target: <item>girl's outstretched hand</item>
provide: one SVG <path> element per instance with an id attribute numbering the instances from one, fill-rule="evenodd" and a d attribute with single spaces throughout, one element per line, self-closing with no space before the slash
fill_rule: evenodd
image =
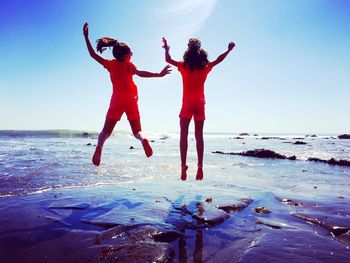
<path id="1" fill-rule="evenodd" d="M 159 74 L 161 77 L 166 76 L 164 75 L 170 74 L 171 71 L 170 66 L 171 65 L 166 65 L 168 66 L 165 66 Z"/>
<path id="2" fill-rule="evenodd" d="M 230 51 L 235 47 L 235 43 L 234 42 L 230 42 L 228 45 L 228 50 L 230 50 Z"/>
<path id="3" fill-rule="evenodd" d="M 167 41 L 163 36 L 162 40 L 163 42 L 163 46 L 162 47 L 167 51 L 169 51 L 170 48 L 167 43 Z"/>
<path id="4" fill-rule="evenodd" d="M 88 24 L 86 21 L 83 27 L 83 32 L 84 36 L 86 36 L 87 37 L 89 33 L 88 30 Z"/>

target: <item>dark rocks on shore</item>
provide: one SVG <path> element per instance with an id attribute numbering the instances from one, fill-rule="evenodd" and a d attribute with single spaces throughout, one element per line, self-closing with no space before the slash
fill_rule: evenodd
<path id="1" fill-rule="evenodd" d="M 256 150 L 251 150 L 243 152 L 232 152 L 226 153 L 219 151 L 214 152 L 212 153 L 221 154 L 238 155 L 252 157 L 268 159 L 283 159 L 296 160 L 296 156 L 292 156 L 288 157 L 284 155 L 280 154 L 270 150 L 264 149 L 254 149 Z"/>
<path id="2" fill-rule="evenodd" d="M 276 197 L 276 200 L 280 201 L 282 204 L 286 204 L 291 205 L 297 207 L 306 207 L 307 205 L 302 202 L 303 201 L 289 199 L 285 198 Z"/>
<path id="3" fill-rule="evenodd" d="M 236 136 L 238 137 L 228 138 L 231 139 L 245 139 L 241 137 Z"/>
<path id="4" fill-rule="evenodd" d="M 326 163 L 330 165 L 346 166 L 350 166 L 350 161 L 348 160 L 337 160 L 333 158 L 329 159 L 330 160 L 325 160 L 317 158 L 308 158 L 308 161 L 319 162 Z"/>
<path id="5" fill-rule="evenodd" d="M 299 213 L 293 213 L 292 216 L 314 224 L 322 227 L 329 231 L 335 236 L 339 236 L 347 233 L 350 229 L 350 227 L 345 225 L 344 226 L 338 225 L 336 225 L 327 217 L 315 215 L 311 215 Z"/>
<path id="6" fill-rule="evenodd" d="M 265 207 L 261 206 L 263 207 L 258 207 L 254 208 L 255 212 L 259 214 L 270 214 L 271 212 L 270 210 Z"/>
<path id="7" fill-rule="evenodd" d="M 132 146 L 130 146 L 129 149 L 131 150 L 136 149 Z"/>
<path id="8" fill-rule="evenodd" d="M 350 134 L 341 134 L 343 135 L 339 135 L 338 138 L 341 139 L 350 139 Z"/>
<path id="9" fill-rule="evenodd" d="M 95 242 L 98 245 L 107 247 L 100 251 L 99 259 L 110 262 L 130 262 L 130 259 L 133 259 L 132 262 L 154 262 L 154 259 L 157 259 L 157 262 L 172 262 L 175 255 L 175 253 L 168 242 L 175 240 L 182 234 L 173 230 L 169 231 L 165 231 L 154 226 L 148 225 L 121 225 L 107 230 L 101 233 Z"/>
<path id="10" fill-rule="evenodd" d="M 249 136 L 249 133 L 240 133 L 239 136 Z"/>
<path id="11" fill-rule="evenodd" d="M 310 202 L 288 199 L 286 198 L 276 197 L 276 199 L 284 204 L 287 204 L 296 207 L 296 211 L 291 213 L 291 215 L 306 222 L 311 223 L 324 229 L 330 232 L 334 239 L 342 243 L 346 244 L 350 244 L 350 228 L 349 221 L 350 211 L 349 213 L 350 203 L 341 202 L 342 206 L 337 206 L 337 203 L 328 203 Z M 327 215 L 324 213 L 327 212 Z"/>
<path id="12" fill-rule="evenodd" d="M 305 145 L 308 143 L 301 141 L 297 141 L 292 144 L 296 145 Z"/>
<path id="13" fill-rule="evenodd" d="M 262 137 L 261 140 L 278 139 L 276 140 L 286 140 L 286 138 L 276 137 Z"/>
<path id="14" fill-rule="evenodd" d="M 251 157 L 269 159 L 280 159 L 297 160 L 296 156 L 295 155 L 288 157 L 284 155 L 275 152 L 271 150 L 263 149 L 254 149 L 256 150 L 251 150 L 243 152 L 228 152 L 216 151 L 211 153 L 218 154 L 233 155 L 237 155 Z M 325 160 L 317 158 L 309 158 L 306 160 L 316 162 L 326 163 L 330 165 L 346 166 L 349 167 L 350 165 L 350 160 L 342 160 L 344 159 L 338 160 L 332 158 L 328 160 Z"/>
<path id="15" fill-rule="evenodd" d="M 237 212 L 242 210 L 246 208 L 247 206 L 253 202 L 253 200 L 251 199 L 241 199 L 241 202 L 239 203 L 225 205 L 221 205 L 217 206 L 217 208 L 222 210 L 226 212 L 227 213 L 233 212 Z"/>

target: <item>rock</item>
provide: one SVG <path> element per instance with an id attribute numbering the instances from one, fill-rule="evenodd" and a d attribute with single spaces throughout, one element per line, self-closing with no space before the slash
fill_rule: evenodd
<path id="1" fill-rule="evenodd" d="M 88 146 L 89 146 L 93 145 L 90 143 L 85 144 Z"/>
<path id="2" fill-rule="evenodd" d="M 211 153 L 219 154 L 238 155 L 252 157 L 270 159 L 284 159 L 295 160 L 297 159 L 296 156 L 292 156 L 288 157 L 284 155 L 279 154 L 273 151 L 265 149 L 254 149 L 256 150 L 245 151 L 247 152 L 242 152 L 238 153 L 232 152 L 224 153 L 226 152 L 218 151 L 213 152 Z"/>
<path id="3" fill-rule="evenodd" d="M 129 149 L 131 150 L 136 149 L 132 146 L 130 146 Z"/>
<path id="4" fill-rule="evenodd" d="M 170 242 L 177 239 L 182 234 L 175 231 L 164 232 L 156 227 L 149 225 L 134 225 L 130 226 L 126 225 L 121 225 L 114 228 L 104 231 L 95 242 L 98 245 L 109 246 L 100 252 L 100 260 L 111 262 L 172 262 L 175 254 L 169 243 L 162 242 L 162 240 L 166 240 Z"/>
<path id="5" fill-rule="evenodd" d="M 223 210 L 228 213 L 233 212 L 238 212 L 244 209 L 250 204 L 253 202 L 253 199 L 241 199 L 241 202 L 235 204 L 221 205 L 217 206 L 217 208 Z"/>
<path id="6" fill-rule="evenodd" d="M 239 136 L 249 136 L 249 133 L 240 133 Z"/>
<path id="7" fill-rule="evenodd" d="M 340 226 L 333 224 L 331 223 L 333 222 L 327 222 L 329 221 L 328 217 L 315 215 L 311 215 L 299 213 L 292 213 L 292 216 L 314 224 L 322 227 L 329 231 L 335 236 L 339 236 L 346 233 L 350 230 L 350 226 Z"/>
<path id="8" fill-rule="evenodd" d="M 164 136 L 159 139 L 161 140 L 165 140 L 169 138 L 168 136 Z"/>
<path id="9" fill-rule="evenodd" d="M 234 138 L 229 138 L 232 139 L 245 139 L 241 137 L 232 137 Z"/>
<path id="10" fill-rule="evenodd" d="M 286 159 L 295 160 L 296 158 L 295 156 L 287 157 L 284 155 L 282 155 L 273 151 L 265 149 L 254 149 L 256 150 L 251 150 L 244 152 L 236 153 L 232 153 L 230 154 L 237 155 L 246 156 L 259 158 L 272 159 Z"/>
<path id="11" fill-rule="evenodd" d="M 292 144 L 297 145 L 305 145 L 308 143 L 300 141 L 297 141 Z"/>
<path id="12" fill-rule="evenodd" d="M 264 218 L 259 217 L 255 217 L 254 220 L 257 224 L 262 224 L 270 227 L 276 229 L 283 229 L 281 228 L 288 229 L 295 229 L 297 228 L 287 223 L 278 221 L 276 220 Z"/>
<path id="13" fill-rule="evenodd" d="M 255 212 L 259 214 L 270 214 L 271 212 L 270 210 L 265 207 L 261 206 L 263 207 L 258 207 L 254 208 Z"/>
<path id="14" fill-rule="evenodd" d="M 286 140 L 286 138 L 276 137 L 262 137 L 261 140 L 267 140 L 271 139 L 282 140 Z"/>
<path id="15" fill-rule="evenodd" d="M 284 198 L 275 197 L 277 198 L 275 199 L 279 201 L 283 204 L 286 204 L 298 207 L 306 207 L 306 206 L 303 202 L 295 200 Z"/>
<path id="16" fill-rule="evenodd" d="M 83 210 L 89 207 L 90 207 L 91 204 L 89 203 L 73 203 L 71 204 L 59 205 L 63 202 L 56 202 L 58 203 L 54 203 L 49 206 L 50 209 L 64 209 L 79 210 Z M 58 198 L 58 196 L 56 195 L 53 197 Z"/>
<path id="17" fill-rule="evenodd" d="M 211 227 L 220 224 L 229 218 L 230 216 L 228 213 L 222 210 L 218 209 L 214 207 L 209 207 L 199 206 L 198 213 L 196 214 L 192 214 L 192 217 L 198 221 L 198 223 L 201 223 L 206 225 L 206 227 L 211 226 Z"/>
<path id="18" fill-rule="evenodd" d="M 350 134 L 342 134 L 337 137 L 340 139 L 350 139 Z"/>
<path id="19" fill-rule="evenodd" d="M 325 160 L 318 158 L 308 158 L 308 161 L 319 162 L 326 163 L 330 165 L 346 166 L 350 166 L 350 161 L 348 160 L 337 160 L 333 158 L 329 159 L 330 160 Z"/>
<path id="20" fill-rule="evenodd" d="M 258 134 L 254 134 L 253 136 L 260 136 Z"/>
<path id="21" fill-rule="evenodd" d="M 209 197 L 205 199 L 205 202 L 210 203 L 212 202 L 212 197 Z"/>

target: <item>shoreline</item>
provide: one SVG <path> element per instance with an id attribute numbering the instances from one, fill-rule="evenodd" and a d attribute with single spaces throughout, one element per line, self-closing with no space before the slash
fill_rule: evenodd
<path id="1" fill-rule="evenodd" d="M 321 198 L 317 200 L 299 199 L 303 195 L 287 196 L 279 196 L 271 192 L 243 189 L 233 187 L 219 190 L 204 184 L 198 184 L 191 181 L 186 184 L 162 180 L 155 182 L 138 182 L 125 186 L 99 186 L 68 189 L 57 189 L 34 195 L 0 198 L 1 209 L 0 256 L 8 262 L 27 262 L 29 254 L 32 262 L 45 262 L 43 258 L 51 258 L 50 262 L 57 262 L 79 260 L 94 262 L 108 262 L 114 258 L 134 260 L 144 260 L 161 258 L 169 260 L 164 262 L 179 262 L 185 250 L 188 261 L 195 255 L 205 261 L 220 258 L 222 262 L 234 258 L 243 262 L 249 262 L 256 256 L 267 259 L 289 258 L 290 251 L 299 251 L 298 261 L 311 262 L 317 258 L 321 262 L 326 259 L 341 260 L 350 257 L 350 232 L 345 229 L 349 216 L 344 211 L 350 211 L 349 196 Z M 333 221 L 325 219 L 322 211 L 331 211 L 327 214 L 339 222 L 335 225 Z M 256 213 L 256 207 L 266 207 L 271 213 Z M 324 228 L 327 224 L 335 229 L 343 229 L 337 236 L 328 228 Z M 312 219 L 319 214 L 320 223 L 306 219 L 311 211 Z M 310 241 L 313 243 L 313 255 L 308 253 Z M 280 243 L 274 243 L 284 237 L 289 241 Z M 231 207 L 226 212 L 217 207 Z M 65 255 L 61 252 L 68 250 L 73 252 Z M 227 254 L 227 248 L 236 248 Z M 343 211 L 343 220 L 338 214 Z M 168 187 L 169 183 L 177 187 Z M 252 200 L 247 203 L 243 200 Z"/>

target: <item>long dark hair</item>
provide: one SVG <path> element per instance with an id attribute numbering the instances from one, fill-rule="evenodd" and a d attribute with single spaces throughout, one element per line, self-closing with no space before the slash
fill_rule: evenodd
<path id="1" fill-rule="evenodd" d="M 123 62 L 126 55 L 132 52 L 130 48 L 126 43 L 120 42 L 118 40 L 108 37 L 102 37 L 95 42 L 97 42 L 97 46 L 96 47 L 97 51 L 101 53 L 106 50 L 106 47 L 113 47 L 113 52 L 112 50 L 113 55 L 117 61 L 122 62 Z"/>
<path id="2" fill-rule="evenodd" d="M 209 63 L 208 59 L 208 55 L 206 51 L 205 50 L 201 48 L 201 41 L 197 38 L 190 38 L 188 43 L 188 47 L 183 56 L 184 64 L 186 68 L 187 65 L 190 69 L 192 71 L 196 69 L 203 70 L 208 63 Z"/>

